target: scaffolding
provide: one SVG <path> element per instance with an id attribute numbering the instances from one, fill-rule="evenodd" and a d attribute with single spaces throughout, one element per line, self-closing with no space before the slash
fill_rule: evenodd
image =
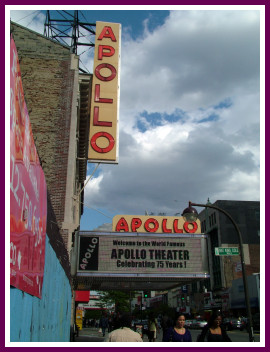
<path id="1" fill-rule="evenodd" d="M 79 11 L 86 21 L 86 19 L 82 12 L 77 10 L 74 10 L 73 14 L 67 11 L 55 11 L 57 16 L 52 19 L 51 12 L 53 11 L 47 10 L 46 14 L 46 18 L 44 26 L 44 36 L 49 38 L 62 44 L 70 47 L 71 53 L 78 54 L 78 47 L 81 46 L 92 48 L 95 46 L 94 42 L 95 32 L 95 28 L 96 24 L 82 21 L 79 18 Z M 81 72 L 88 73 L 81 68 L 80 68 Z M 82 37 L 84 39 L 82 42 Z"/>

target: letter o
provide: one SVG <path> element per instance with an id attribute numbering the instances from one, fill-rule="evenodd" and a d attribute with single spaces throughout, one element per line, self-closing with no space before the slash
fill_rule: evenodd
<path id="1" fill-rule="evenodd" d="M 186 221 L 184 224 L 184 228 L 187 233 L 195 233 L 198 227 L 197 223 L 196 222 L 192 222 L 190 223 Z M 189 224 L 190 224 L 194 227 L 191 229 L 189 229 Z"/>
<path id="2" fill-rule="evenodd" d="M 129 249 L 125 249 L 124 255 L 125 259 L 130 259 L 130 250 Z"/>
<path id="3" fill-rule="evenodd" d="M 149 232 L 156 232 L 158 230 L 159 224 L 157 220 L 153 218 L 149 218 L 148 221 L 147 219 L 144 225 L 146 231 Z M 149 225 L 150 223 L 154 224 L 154 226 L 152 229 Z"/>
<path id="4" fill-rule="evenodd" d="M 98 243 L 98 239 L 96 238 L 92 238 L 92 242 L 93 244 L 97 244 Z"/>
<path id="5" fill-rule="evenodd" d="M 115 141 L 112 135 L 106 132 L 99 132 L 95 134 L 92 137 L 90 142 L 92 147 L 96 152 L 101 153 L 107 153 L 113 149 L 115 142 Z M 97 147 L 96 140 L 101 137 L 104 137 L 108 139 L 109 143 L 108 147 L 104 148 Z"/>
<path id="6" fill-rule="evenodd" d="M 142 249 L 140 253 L 140 255 L 142 259 L 146 259 L 146 250 Z"/>
<path id="7" fill-rule="evenodd" d="M 113 80 L 116 76 L 116 71 L 115 67 L 107 63 L 103 63 L 99 65 L 95 68 L 95 75 L 99 80 L 107 82 Z M 102 68 L 107 68 L 111 71 L 111 75 L 107 77 L 102 76 L 100 72 Z"/>

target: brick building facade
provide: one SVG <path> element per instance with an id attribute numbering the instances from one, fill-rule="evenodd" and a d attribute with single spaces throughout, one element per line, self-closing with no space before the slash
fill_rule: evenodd
<path id="1" fill-rule="evenodd" d="M 36 146 L 45 175 L 48 189 L 56 219 L 65 245 L 69 253 L 72 245 L 72 234 L 79 228 L 82 209 L 81 202 L 83 198 L 83 192 L 80 193 L 86 178 L 88 132 L 89 128 L 89 115 L 91 75 L 79 74 L 79 57 L 71 53 L 69 47 L 62 45 L 26 28 L 11 22 L 11 30 L 19 55 L 24 91 Z"/>

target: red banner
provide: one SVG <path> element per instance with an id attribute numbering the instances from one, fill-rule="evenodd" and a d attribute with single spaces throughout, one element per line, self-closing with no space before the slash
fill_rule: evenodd
<path id="1" fill-rule="evenodd" d="M 10 284 L 15 287 L 30 294 L 41 298 L 42 287 L 44 271 L 45 253 L 47 209 L 47 193 L 45 177 L 39 161 L 38 155 L 35 146 L 30 122 L 24 95 L 18 56 L 14 41 L 11 37 L 10 54 Z"/>
<path id="2" fill-rule="evenodd" d="M 75 291 L 75 302 L 86 302 L 88 303 L 90 299 L 90 291 Z"/>

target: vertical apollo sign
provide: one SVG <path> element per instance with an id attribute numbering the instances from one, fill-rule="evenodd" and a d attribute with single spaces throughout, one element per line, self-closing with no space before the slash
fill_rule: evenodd
<path id="1" fill-rule="evenodd" d="M 88 160 L 93 162 L 114 163 L 118 163 L 118 127 L 120 78 L 120 52 L 121 30 L 121 25 L 116 23 L 96 22 L 96 36 L 93 78 L 91 107 L 89 141 Z"/>
<path id="2" fill-rule="evenodd" d="M 39 161 L 38 155 L 35 146 L 29 117 L 23 91 L 21 75 L 18 56 L 14 41 L 11 37 L 10 50 L 10 284 L 15 287 L 30 294 L 41 298 L 44 271 L 45 257 L 46 224 L 47 218 L 47 191 L 45 177 Z"/>

